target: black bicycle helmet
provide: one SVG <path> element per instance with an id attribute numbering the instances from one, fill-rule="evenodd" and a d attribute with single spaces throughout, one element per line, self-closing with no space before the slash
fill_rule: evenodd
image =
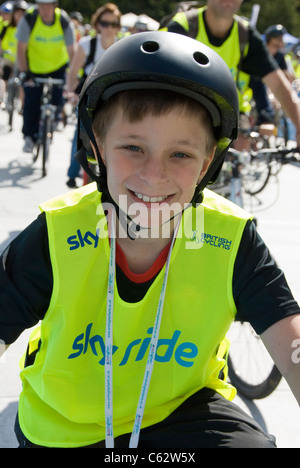
<path id="1" fill-rule="evenodd" d="M 194 198 L 204 189 L 207 184 L 215 181 L 224 160 L 226 152 L 233 140 L 237 138 L 238 130 L 239 102 L 235 83 L 227 66 L 221 57 L 208 47 L 197 41 L 188 37 L 168 32 L 157 31 L 153 32 L 145 32 L 129 36 L 117 42 L 107 50 L 96 64 L 84 83 L 78 105 L 78 150 L 77 157 L 84 168 L 98 183 L 101 178 L 101 174 L 106 174 L 104 165 L 99 154 L 100 177 L 96 177 L 88 167 L 88 161 L 95 162 L 91 149 L 90 140 L 97 149 L 96 141 L 92 131 L 92 122 L 95 109 L 101 105 L 101 101 L 105 101 L 118 92 L 131 89 L 165 89 L 185 95 L 201 103 L 208 111 L 212 120 L 218 142 L 214 159 L 206 175 L 196 190 Z"/>
<path id="2" fill-rule="evenodd" d="M 264 33 L 267 43 L 271 38 L 275 37 L 279 37 L 282 36 L 287 33 L 287 30 L 283 25 L 279 24 L 274 24 L 276 25 L 272 25 L 267 28 Z"/>

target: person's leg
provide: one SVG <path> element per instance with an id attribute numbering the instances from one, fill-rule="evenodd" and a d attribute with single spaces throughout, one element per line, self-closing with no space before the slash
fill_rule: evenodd
<path id="1" fill-rule="evenodd" d="M 235 404 L 226 400 L 220 395 L 209 389 L 204 389 L 191 397 L 167 418 L 158 424 L 142 429 L 138 446 L 140 448 L 246 448 L 276 448 L 275 437 L 264 432 L 258 424 Z M 115 447 L 128 447 L 130 434 L 115 439 Z"/>
<path id="2" fill-rule="evenodd" d="M 77 151 L 77 127 L 76 127 L 72 143 L 71 154 L 70 165 L 67 172 L 68 179 L 67 184 L 67 186 L 71 188 L 75 188 L 77 186 L 76 179 L 76 178 L 80 177 L 81 169 L 80 163 L 79 163 L 75 157 L 75 155 Z"/>
<path id="3" fill-rule="evenodd" d="M 34 141 L 36 141 L 38 134 L 39 129 L 40 109 L 40 103 L 42 92 L 42 86 L 31 86 L 27 83 L 25 83 L 24 90 L 24 98 L 23 121 L 23 126 L 22 131 L 25 137 L 30 137 Z"/>
<path id="4" fill-rule="evenodd" d="M 56 126 L 60 123 L 62 123 L 63 117 L 63 108 L 64 104 L 63 87 L 61 86 L 54 86 L 53 90 L 52 99 L 52 104 L 56 106 L 56 112 L 55 116 Z M 62 80 L 66 81 L 66 75 L 65 68 L 63 68 L 53 73 L 52 72 L 50 76 L 53 78 Z"/>

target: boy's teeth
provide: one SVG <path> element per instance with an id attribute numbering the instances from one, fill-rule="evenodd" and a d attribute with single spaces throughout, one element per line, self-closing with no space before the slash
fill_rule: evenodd
<path id="1" fill-rule="evenodd" d="M 141 193 L 134 192 L 137 197 L 142 200 L 146 202 L 150 202 L 154 203 L 156 202 L 160 202 L 167 198 L 167 196 L 154 197 L 150 197 L 145 195 L 139 194 Z"/>

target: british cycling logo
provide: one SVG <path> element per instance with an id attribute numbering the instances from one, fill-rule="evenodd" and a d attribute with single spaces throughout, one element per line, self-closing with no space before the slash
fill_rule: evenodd
<path id="1" fill-rule="evenodd" d="M 193 230 L 193 233 L 189 240 L 192 242 L 196 242 L 194 243 L 202 245 L 204 244 L 219 248 L 222 248 L 226 250 L 230 250 L 231 249 L 232 241 L 226 238 L 221 237 L 207 233 L 201 232 L 199 235 L 197 231 Z"/>
<path id="2" fill-rule="evenodd" d="M 175 330 L 171 338 L 159 338 L 156 352 L 155 361 L 163 363 L 169 362 L 173 357 L 178 365 L 188 368 L 193 366 L 195 358 L 198 354 L 198 347 L 193 342 L 184 342 L 177 344 L 182 331 Z M 86 331 L 78 335 L 73 342 L 72 348 L 74 352 L 69 355 L 67 359 L 75 359 L 90 352 L 99 359 L 98 364 L 104 366 L 105 362 L 105 345 L 103 337 L 98 334 L 92 334 L 93 322 L 86 327 Z M 116 355 L 118 361 L 120 366 L 124 366 L 130 361 L 138 362 L 144 359 L 150 344 L 153 327 L 150 327 L 147 331 L 148 336 L 134 340 L 127 345 L 126 349 L 122 349 L 117 346 L 113 346 L 113 355 Z"/>

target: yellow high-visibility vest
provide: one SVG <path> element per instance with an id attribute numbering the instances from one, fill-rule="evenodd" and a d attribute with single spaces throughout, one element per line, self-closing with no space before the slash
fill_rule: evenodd
<path id="1" fill-rule="evenodd" d="M 46 215 L 54 283 L 51 301 L 40 330 L 40 345 L 34 363 L 20 372 L 23 385 L 19 406 L 19 418 L 21 429 L 29 440 L 38 445 L 53 447 L 77 447 L 89 445 L 105 439 L 104 380 L 106 302 L 110 248 L 105 217 L 101 203 L 101 196 L 93 183 L 40 206 Z M 225 365 L 224 354 L 226 349 L 224 338 L 236 314 L 232 288 L 233 268 L 244 228 L 251 215 L 211 191 L 205 190 L 204 203 L 197 208 L 188 208 L 184 213 L 172 253 L 158 344 L 150 387 L 141 427 L 150 426 L 164 419 L 187 399 L 203 387 L 214 389 L 228 399 L 235 397 L 236 390 L 219 376 Z M 152 331 L 163 279 L 164 267 L 140 302 L 126 304 L 115 287 L 113 337 L 113 421 L 115 437 L 132 431 L 135 414 L 144 374 Z"/>
<path id="2" fill-rule="evenodd" d="M 55 10 L 55 22 L 51 27 L 44 24 L 39 14 L 38 15 L 28 41 L 28 54 L 29 70 L 36 74 L 46 74 L 58 70 L 69 62 L 69 57 L 65 41 L 63 28 L 60 21 L 61 11 L 58 7 Z"/>

